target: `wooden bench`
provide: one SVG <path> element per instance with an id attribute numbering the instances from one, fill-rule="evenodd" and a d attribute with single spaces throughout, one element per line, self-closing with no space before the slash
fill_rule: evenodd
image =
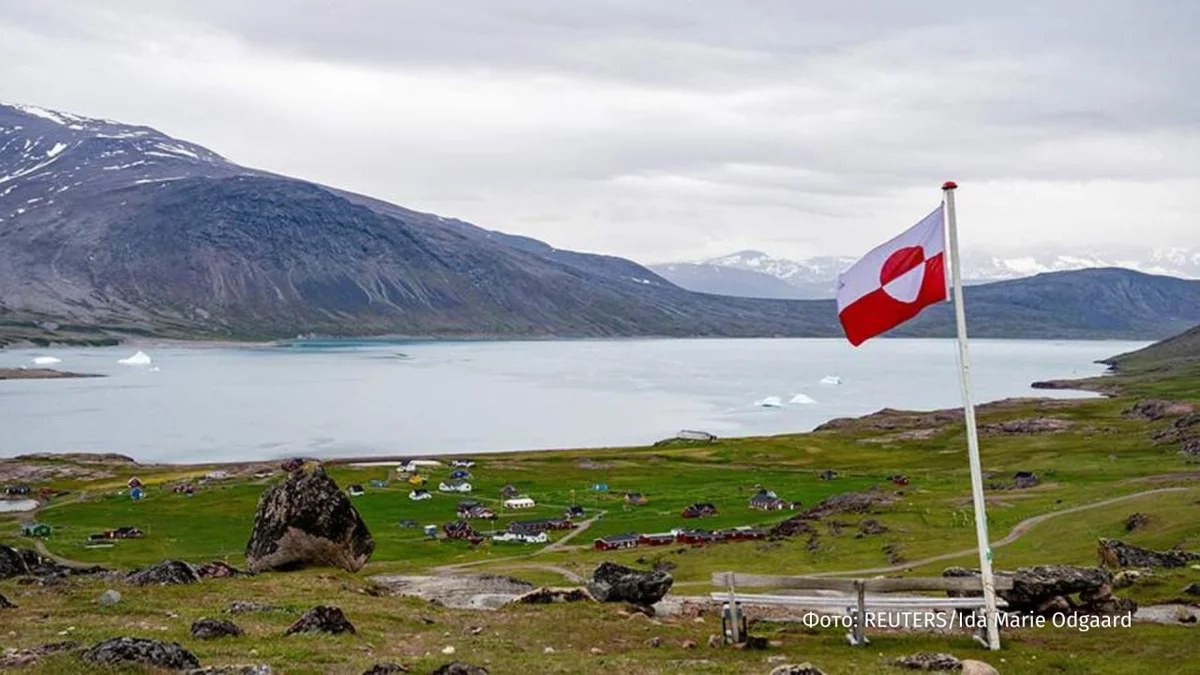
<path id="1" fill-rule="evenodd" d="M 846 636 L 852 645 L 865 646 L 869 641 L 864 634 L 865 615 L 868 609 L 901 611 L 906 610 L 939 609 L 981 611 L 984 607 L 984 597 L 951 597 L 866 595 L 868 593 L 883 594 L 901 592 L 946 591 L 965 593 L 982 593 L 982 583 L 979 577 L 842 579 L 825 577 L 779 576 L 722 572 L 713 574 L 711 583 L 726 590 L 710 594 L 713 599 L 724 602 L 723 633 L 728 641 L 741 642 L 745 635 L 744 615 L 740 605 L 783 606 L 844 609 L 852 619 L 852 631 Z M 738 592 L 738 586 L 806 591 L 833 591 L 842 595 L 746 594 Z M 1012 589 L 1012 577 L 995 576 L 995 590 Z M 987 645 L 986 635 L 977 635 L 976 639 Z M 997 607 L 1008 606 L 1003 600 L 997 598 Z"/>

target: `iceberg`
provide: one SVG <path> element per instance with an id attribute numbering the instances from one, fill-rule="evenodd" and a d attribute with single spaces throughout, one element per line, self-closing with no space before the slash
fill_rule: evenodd
<path id="1" fill-rule="evenodd" d="M 135 354 L 127 358 L 119 360 L 119 363 L 126 365 L 149 365 L 152 361 L 150 357 L 142 351 L 139 351 Z"/>
<path id="2" fill-rule="evenodd" d="M 842 380 L 840 376 L 834 375 L 830 375 L 822 378 L 819 382 L 823 385 L 838 385 L 842 384 Z"/>
<path id="3" fill-rule="evenodd" d="M 43 366 L 61 363 L 61 359 L 50 356 L 37 356 L 32 359 L 32 363 L 35 365 Z"/>
<path id="4" fill-rule="evenodd" d="M 790 402 L 798 404 L 813 404 L 817 402 L 810 397 L 802 393 L 799 393 L 794 395 Z"/>
<path id="5" fill-rule="evenodd" d="M 781 398 L 777 396 L 769 396 L 755 402 L 755 407 L 774 408 L 781 408 L 783 405 Z"/>

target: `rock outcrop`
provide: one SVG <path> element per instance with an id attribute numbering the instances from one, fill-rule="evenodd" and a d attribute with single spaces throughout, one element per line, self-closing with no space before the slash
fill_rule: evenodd
<path id="1" fill-rule="evenodd" d="M 586 588 L 572 587 L 561 588 L 557 587 L 540 587 L 536 589 L 518 597 L 512 601 L 512 604 L 546 604 L 587 601 L 596 601 Z"/>
<path id="2" fill-rule="evenodd" d="M 19 607 L 7 599 L 8 598 L 0 594 L 0 609 L 14 609 Z"/>
<path id="3" fill-rule="evenodd" d="M 673 578 L 670 574 L 660 571 L 643 572 L 611 562 L 603 562 L 594 571 L 592 581 L 588 583 L 587 587 L 592 596 L 599 602 L 625 602 L 637 605 L 648 606 L 655 604 L 667 593 L 673 584 Z"/>
<path id="4" fill-rule="evenodd" d="M 962 664 L 960 660 L 952 655 L 944 653 L 922 652 L 894 659 L 893 664 L 898 667 L 912 670 L 931 671 L 956 671 L 961 670 Z"/>
<path id="5" fill-rule="evenodd" d="M 86 662 L 99 665 L 112 665 L 137 664 L 167 670 L 182 670 L 199 668 L 201 664 L 195 655 L 178 644 L 133 637 L 119 637 L 102 641 L 83 653 L 80 657 Z"/>
<path id="6" fill-rule="evenodd" d="M 1152 421 L 1156 421 L 1164 418 L 1181 416 L 1196 412 L 1195 406 L 1189 403 L 1178 401 L 1148 399 L 1136 402 L 1132 407 L 1123 411 L 1123 415 Z"/>
<path id="7" fill-rule="evenodd" d="M 824 671 L 810 663 L 806 662 L 799 664 L 786 664 L 778 666 L 770 671 L 770 675 L 825 675 Z"/>
<path id="8" fill-rule="evenodd" d="M 1196 562 L 1200 562 L 1200 553 L 1195 553 L 1179 550 L 1156 551 L 1135 546 L 1118 540 L 1099 539 L 1098 554 L 1102 564 L 1111 567 L 1158 567 L 1175 568 L 1184 567 Z"/>
<path id="9" fill-rule="evenodd" d="M 285 635 L 316 632 L 332 634 L 338 634 L 346 632 L 356 633 L 355 627 L 349 622 L 340 608 L 329 606 L 316 606 L 309 610 L 303 615 L 286 630 Z"/>
<path id="10" fill-rule="evenodd" d="M 489 675 L 489 671 L 482 667 L 473 665 L 463 662 L 455 661 L 441 666 L 434 670 L 432 675 Z"/>
<path id="11" fill-rule="evenodd" d="M 1014 572 L 999 572 L 997 576 L 1010 576 L 1013 582 L 1012 589 L 998 591 L 997 595 L 1007 601 L 1009 611 L 1031 614 L 1050 615 L 1061 612 L 1097 615 L 1112 615 L 1136 612 L 1137 604 L 1129 599 L 1116 597 L 1112 594 L 1113 576 L 1103 568 L 1062 565 L 1045 565 L 1018 569 Z M 953 566 L 943 571 L 944 577 L 965 577 L 978 576 L 978 571 Z"/>
<path id="12" fill-rule="evenodd" d="M 127 583 L 140 586 L 190 584 L 199 582 L 200 578 L 195 569 L 188 563 L 176 560 L 167 560 L 150 567 L 130 573 L 126 578 Z"/>
<path id="13" fill-rule="evenodd" d="M 409 669 L 399 664 L 388 662 L 384 662 L 375 664 L 361 675 L 391 675 L 397 673 L 408 673 Z"/>
<path id="14" fill-rule="evenodd" d="M 267 489 L 260 498 L 251 536 L 246 549 L 247 568 L 252 572 L 296 569 L 308 566 L 332 566 L 355 572 L 365 565 L 374 550 L 374 543 L 363 520 L 348 498 L 318 465 L 304 465 L 286 478 Z"/>
<path id="15" fill-rule="evenodd" d="M 200 578 L 224 578 L 244 575 L 245 573 L 222 561 L 211 561 L 197 567 L 195 571 Z"/>

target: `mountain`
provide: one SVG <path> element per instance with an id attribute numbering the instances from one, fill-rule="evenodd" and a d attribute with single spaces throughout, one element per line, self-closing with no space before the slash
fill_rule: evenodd
<path id="1" fill-rule="evenodd" d="M 759 251 L 742 251 L 728 255 L 689 263 L 669 263 L 649 266 L 668 280 L 690 290 L 743 297 L 794 297 L 817 298 L 832 297 L 838 273 L 854 263 L 856 258 L 827 256 L 795 260 L 776 258 Z M 1153 274 L 1193 279 L 1200 278 L 1200 251 L 1181 248 L 1133 248 L 1115 249 L 1093 248 L 1069 253 L 1039 252 L 1031 254 L 1012 252 L 1005 255 L 975 251 L 964 251 L 962 260 L 963 278 L 968 285 L 1027 277 L 1048 272 L 1115 267 L 1130 269 Z M 797 294 L 787 295 L 772 289 L 769 295 L 757 289 L 770 288 L 765 281 L 729 283 L 729 275 L 722 273 L 730 268 L 780 280 L 799 290 Z"/>
<path id="2" fill-rule="evenodd" d="M 781 279 L 767 274 L 735 267 L 728 267 L 696 263 L 673 263 L 648 266 L 652 271 L 680 287 L 697 292 L 729 296 L 786 299 L 797 299 L 829 297 L 830 293 L 808 292 Z"/>
<path id="3" fill-rule="evenodd" d="M 1115 356 L 1102 361 L 1118 371 L 1125 371 L 1141 369 L 1160 369 L 1186 362 L 1200 364 L 1200 326 L 1196 326 L 1184 332 L 1135 351 Z"/>
<path id="4" fill-rule="evenodd" d="M 0 341 L 108 340 L 115 335 L 245 339 L 291 337 L 299 334 L 533 337 L 542 336 L 840 336 L 833 302 L 729 297 L 686 291 L 639 264 L 620 258 L 559 249 L 530 238 L 487 230 L 462 221 L 418 212 L 366 196 L 236 165 L 204 148 L 148 128 L 31 107 L 0 105 Z M 967 289 L 972 334 L 983 337 L 1161 337 L 1200 322 L 1200 283 L 1117 270 L 1055 273 Z M 902 328 L 899 335 L 948 336 L 954 333 L 947 305 Z"/>

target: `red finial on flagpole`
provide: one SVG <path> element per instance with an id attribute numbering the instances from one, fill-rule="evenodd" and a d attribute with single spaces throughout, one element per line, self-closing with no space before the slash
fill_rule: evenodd
<path id="1" fill-rule="evenodd" d="M 953 181 L 946 181 L 941 188 L 944 190 L 950 190 L 955 189 L 959 186 Z"/>

